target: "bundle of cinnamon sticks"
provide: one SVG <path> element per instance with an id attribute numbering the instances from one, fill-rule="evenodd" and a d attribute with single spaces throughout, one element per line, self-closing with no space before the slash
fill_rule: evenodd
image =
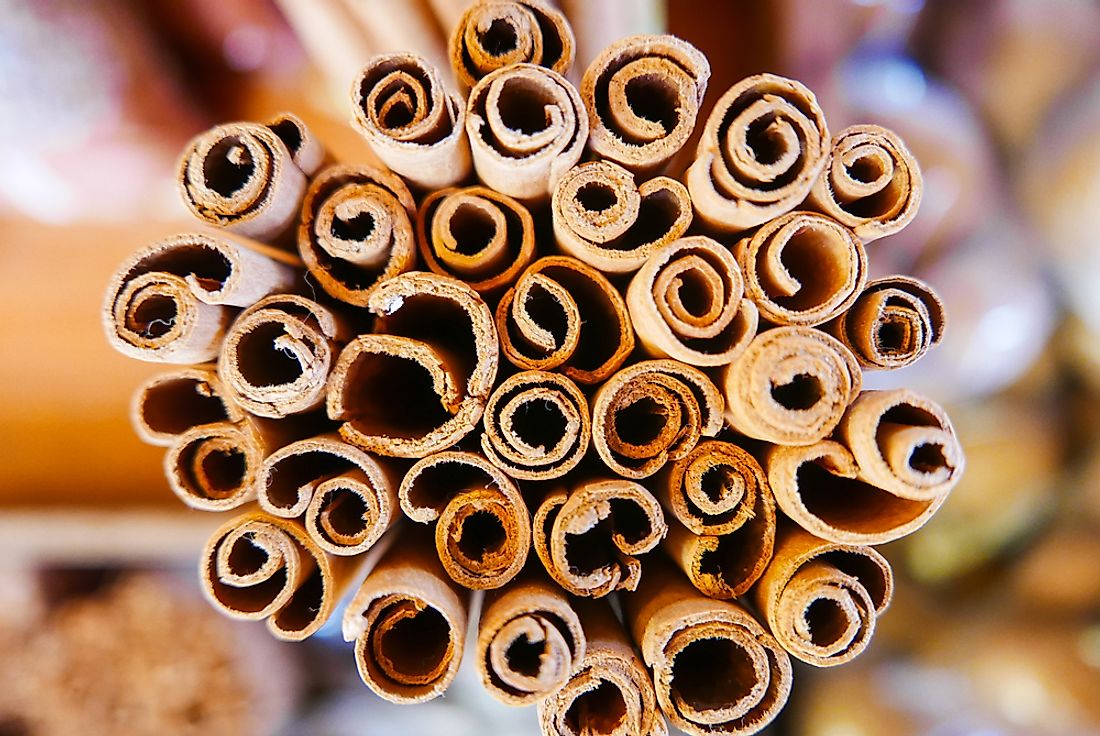
<path id="1" fill-rule="evenodd" d="M 936 512 L 962 474 L 964 455 L 944 409 L 914 391 L 863 391 L 863 371 L 895 369 L 918 360 L 943 335 L 945 310 L 931 286 L 905 275 L 868 280 L 868 245 L 908 224 L 921 201 L 921 170 L 893 132 L 867 124 L 832 134 L 812 92 L 794 80 L 761 73 L 722 93 L 707 120 L 697 120 L 710 76 L 708 61 L 691 43 L 667 35 L 634 36 L 613 43 L 570 82 L 575 40 L 562 13 L 540 0 L 479 0 L 460 15 L 449 45 L 455 80 L 413 52 L 375 56 L 351 83 L 351 116 L 378 161 L 334 162 L 298 117 L 218 126 L 195 137 L 179 164 L 180 194 L 206 229 L 150 245 L 123 264 L 109 286 L 103 315 L 110 342 L 132 357 L 173 366 L 137 391 L 132 416 L 142 438 L 168 448 L 164 468 L 174 492 L 190 507 L 233 514 L 202 551 L 201 574 L 208 599 L 231 616 L 264 621 L 279 638 L 298 641 L 316 632 L 349 592 L 342 625 L 365 683 L 385 699 L 414 704 L 443 694 L 460 666 L 469 627 L 476 627 L 474 660 L 488 690 L 506 704 L 538 704 L 545 734 L 665 734 L 667 721 L 692 734 L 751 734 L 765 727 L 782 709 L 792 687 L 792 658 L 827 668 L 863 652 L 893 592 L 891 567 L 875 546 L 914 532 Z M 469 620 L 473 595 L 484 596 L 479 621 Z M 698 131 L 698 146 L 688 166 L 686 144 Z"/>

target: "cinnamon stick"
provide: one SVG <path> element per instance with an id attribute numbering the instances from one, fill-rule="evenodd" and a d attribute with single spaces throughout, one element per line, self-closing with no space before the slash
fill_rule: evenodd
<path id="1" fill-rule="evenodd" d="M 328 158 L 328 154 L 324 146 L 303 121 L 297 115 L 283 111 L 265 125 L 279 137 L 287 148 L 294 163 L 307 177 L 311 177 L 317 173 Z"/>
<path id="2" fill-rule="evenodd" d="M 465 128 L 465 103 L 461 97 L 444 89 L 438 71 L 424 57 L 411 53 L 391 53 L 373 57 L 352 84 L 353 124 L 383 163 L 415 187 L 431 190 L 452 186 L 468 177 L 471 169 L 470 151 Z"/>
<path id="3" fill-rule="evenodd" d="M 435 522 L 435 551 L 447 574 L 457 583 L 470 589 L 494 589 L 504 585 L 522 570 L 531 546 L 531 522 L 527 507 L 516 485 L 509 477 L 478 454 L 461 451 L 446 451 L 424 457 L 409 469 L 400 483 L 398 496 L 402 510 L 413 521 L 424 523 Z"/>
<path id="4" fill-rule="evenodd" d="M 698 215 L 710 227 L 729 232 L 750 229 L 792 209 L 805 198 L 825 165 L 830 146 L 830 139 L 824 115 L 811 91 L 796 81 L 770 74 L 759 74 L 745 79 L 731 87 L 717 102 L 704 127 L 694 162 L 687 171 L 686 182 Z"/>
<path id="5" fill-rule="evenodd" d="M 687 189 L 676 180 L 666 177 L 656 177 L 636 186 L 633 174 L 618 165 L 604 161 L 594 161 L 581 164 L 569 170 L 558 182 L 552 197 L 554 233 L 558 246 L 565 252 L 605 272 L 620 273 L 637 270 L 654 250 L 680 237 L 692 222 L 692 208 Z"/>
<path id="6" fill-rule="evenodd" d="M 698 367 L 726 365 L 736 359 L 747 347 L 757 332 L 759 316 L 756 304 L 744 298 L 744 282 L 741 271 L 730 250 L 706 236 L 689 236 L 666 244 L 656 249 L 631 280 L 626 296 L 631 318 L 642 346 L 651 356 L 672 358 Z"/>
<path id="7" fill-rule="evenodd" d="M 181 434 L 194 427 L 222 422 L 238 422 L 244 418 L 244 411 L 231 399 L 212 368 L 197 366 L 177 369 L 151 377 L 137 388 L 131 403 L 131 422 L 137 434 L 146 443 L 166 447 L 172 445 Z"/>
<path id="8" fill-rule="evenodd" d="M 186 233 L 164 239 L 136 252 L 122 264 L 109 281 L 103 308 L 103 323 L 109 341 L 114 348 L 125 355 L 139 360 L 185 364 L 210 362 L 216 357 L 223 334 L 239 308 L 248 306 L 268 294 L 290 288 L 296 277 L 290 265 L 294 260 L 257 244 L 248 244 L 220 235 Z"/>

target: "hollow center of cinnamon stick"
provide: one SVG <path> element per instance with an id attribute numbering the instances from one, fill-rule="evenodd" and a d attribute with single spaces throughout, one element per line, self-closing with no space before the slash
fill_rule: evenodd
<path id="1" fill-rule="evenodd" d="M 721 465 L 717 465 L 707 468 L 700 480 L 700 489 L 711 502 L 718 503 L 728 497 L 731 493 L 731 489 L 737 488 L 736 479 L 742 477 L 732 467 Z"/>
<path id="2" fill-rule="evenodd" d="M 458 549 L 467 559 L 476 562 L 480 562 L 487 556 L 499 551 L 503 546 L 507 539 L 506 531 L 502 522 L 497 516 L 487 511 L 479 510 L 466 517 L 463 521 L 458 542 Z"/>
<path id="3" fill-rule="evenodd" d="M 847 167 L 847 173 L 854 180 L 863 183 L 871 183 L 877 181 L 884 176 L 884 172 L 881 159 L 877 157 L 869 156 L 856 159 L 851 165 Z"/>
<path id="4" fill-rule="evenodd" d="M 501 56 L 515 49 L 518 40 L 514 26 L 506 20 L 498 18 L 493 20 L 486 31 L 478 36 L 482 49 L 491 56 Z"/>
<path id="5" fill-rule="evenodd" d="M 420 363 L 400 356 L 376 353 L 360 359 L 349 379 L 356 391 L 345 400 L 357 427 L 367 433 L 408 438 L 421 437 L 446 422 L 450 417 L 436 394 L 431 375 Z"/>
<path id="6" fill-rule="evenodd" d="M 237 450 L 215 450 L 204 455 L 201 460 L 199 469 L 201 477 L 200 487 L 212 495 L 227 494 L 241 487 L 246 473 L 246 459 L 243 453 Z"/>
<path id="7" fill-rule="evenodd" d="M 852 256 L 847 243 L 835 232 L 823 231 L 813 227 L 803 227 L 793 234 L 783 246 L 781 260 L 784 268 L 798 286 L 794 293 L 786 294 L 772 284 L 767 284 L 769 295 L 777 304 L 790 309 L 807 310 L 824 304 L 844 286 L 846 264 Z"/>
<path id="8" fill-rule="evenodd" d="M 834 644 L 845 632 L 847 628 L 847 621 L 844 613 L 837 602 L 829 599 L 819 598 L 811 602 L 805 613 L 805 618 L 808 625 L 812 642 L 816 645 L 824 647 Z"/>
<path id="9" fill-rule="evenodd" d="M 302 376 L 302 367 L 295 356 L 287 351 L 276 347 L 276 340 L 285 334 L 283 327 L 276 322 L 262 324 L 242 335 L 238 347 L 238 369 L 242 377 L 250 384 L 257 387 L 290 384 Z"/>
<path id="10" fill-rule="evenodd" d="M 451 642 L 449 625 L 441 613 L 434 608 L 425 607 L 414 615 L 402 617 L 386 629 L 379 644 L 380 653 L 390 664 L 394 675 L 419 680 L 438 671 L 450 648 Z"/>
<path id="11" fill-rule="evenodd" d="M 531 448 L 553 448 L 564 435 L 566 428 L 566 419 L 556 405 L 544 399 L 526 401 L 512 417 L 512 425 L 515 435 Z"/>
<path id="12" fill-rule="evenodd" d="M 507 128 L 525 135 L 532 135 L 546 129 L 550 121 L 546 111 L 548 107 L 554 107 L 560 104 L 547 89 L 523 77 L 512 77 L 503 82 L 505 86 L 499 97 L 499 112 L 501 120 Z"/>
<path id="13" fill-rule="evenodd" d="M 174 300 L 165 296 L 153 295 L 143 299 L 132 312 L 127 326 L 134 332 L 153 339 L 161 337 L 173 328 L 177 315 L 177 306 Z"/>
<path id="14" fill-rule="evenodd" d="M 619 409 L 614 415 L 615 429 L 620 440 L 629 444 L 642 446 L 657 440 L 667 421 L 666 409 L 652 398 L 643 397 L 638 400 Z"/>
<path id="15" fill-rule="evenodd" d="M 914 470 L 924 473 L 931 473 L 948 465 L 941 445 L 930 443 L 926 443 L 916 447 L 910 455 L 909 464 Z"/>
<path id="16" fill-rule="evenodd" d="M 824 396 L 820 381 L 815 377 L 808 374 L 797 374 L 788 383 L 772 386 L 771 395 L 776 402 L 785 408 L 791 410 L 806 410 L 814 406 Z"/>
<path id="17" fill-rule="evenodd" d="M 879 325 L 876 337 L 876 347 L 886 354 L 892 354 L 905 353 L 908 346 L 910 331 L 906 323 L 900 320 L 885 320 Z"/>
<path id="18" fill-rule="evenodd" d="M 142 406 L 141 418 L 151 430 L 168 434 L 180 434 L 190 427 L 222 421 L 228 418 L 226 408 L 221 399 L 212 394 L 210 387 L 204 382 L 196 379 L 184 379 L 160 383 L 151 388 L 146 394 Z"/>
<path id="19" fill-rule="evenodd" d="M 230 551 L 228 559 L 228 565 L 233 574 L 240 576 L 245 576 L 260 571 L 268 559 L 268 552 L 256 545 L 248 535 L 238 538 Z"/>
<path id="20" fill-rule="evenodd" d="M 636 116 L 661 125 L 666 133 L 674 129 L 679 121 L 679 102 L 677 92 L 666 77 L 658 74 L 642 74 L 629 79 L 625 88 L 625 96 L 631 110 Z"/>
<path id="21" fill-rule="evenodd" d="M 462 255 L 473 256 L 483 251 L 492 241 L 496 233 L 496 225 L 491 215 L 485 209 L 467 204 L 460 204 L 455 210 L 449 222 L 449 228 L 455 240 L 455 250 Z"/>
<path id="22" fill-rule="evenodd" d="M 774 114 L 764 115 L 750 123 L 746 136 L 746 141 L 757 161 L 765 165 L 777 163 L 787 153 L 787 143 L 784 137 L 779 133 Z"/>
<path id="23" fill-rule="evenodd" d="M 331 234 L 338 239 L 354 242 L 362 242 L 367 240 L 374 231 L 376 224 L 373 216 L 369 212 L 363 211 L 354 214 L 346 219 L 339 216 L 333 218 L 331 229 Z"/>
<path id="24" fill-rule="evenodd" d="M 251 154 L 237 136 L 229 136 L 220 141 L 212 147 L 209 154 L 203 162 L 203 173 L 205 185 L 224 197 L 230 197 L 245 185 L 254 174 L 255 166 Z"/>
<path id="25" fill-rule="evenodd" d="M 584 209 L 590 212 L 601 212 L 605 211 L 617 203 L 618 198 L 612 188 L 599 182 L 591 182 L 583 185 L 576 191 L 576 200 Z"/>
<path id="26" fill-rule="evenodd" d="M 745 650 L 729 639 L 717 638 L 708 638 L 691 642 L 675 658 L 670 689 L 683 702 L 700 711 L 720 709 L 730 707 L 749 694 L 756 683 L 756 676 L 751 659 Z"/>
<path id="27" fill-rule="evenodd" d="M 522 635 L 513 640 L 509 645 L 506 651 L 506 657 L 509 669 L 517 674 L 533 678 L 537 677 L 541 670 L 543 656 L 547 650 L 547 643 L 545 639 L 538 641 L 532 641 L 527 635 Z"/>
<path id="28" fill-rule="evenodd" d="M 367 504 L 359 494 L 347 489 L 340 488 L 329 495 L 324 524 L 333 534 L 347 538 L 352 538 L 364 532 L 365 520 L 369 510 Z"/>
<path id="29" fill-rule="evenodd" d="M 565 715 L 565 722 L 572 734 L 613 734 L 620 727 L 626 717 L 626 704 L 621 690 L 614 684 L 602 679 L 598 686 L 585 692 L 574 699 Z"/>
<path id="30" fill-rule="evenodd" d="M 704 274 L 695 269 L 690 269 L 679 274 L 677 294 L 680 302 L 687 313 L 696 318 L 704 317 L 711 313 L 714 297 L 719 296 L 714 293 L 713 288 L 706 280 Z"/>

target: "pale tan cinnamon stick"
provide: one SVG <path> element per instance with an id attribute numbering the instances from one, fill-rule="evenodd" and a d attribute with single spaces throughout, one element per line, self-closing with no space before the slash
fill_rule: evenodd
<path id="1" fill-rule="evenodd" d="M 667 736 L 668 728 L 658 708 L 650 676 L 609 604 L 603 601 L 580 600 L 575 602 L 588 646 L 579 668 L 559 690 L 539 703 L 538 710 L 541 729 L 544 736 Z"/>
<path id="2" fill-rule="evenodd" d="M 435 522 L 435 546 L 437 555 L 448 575 L 457 583 L 471 589 L 492 589 L 502 587 L 522 570 L 531 546 L 531 522 L 527 507 L 516 485 L 509 477 L 479 454 L 461 451 L 446 451 L 430 455 L 416 462 L 402 478 L 398 491 L 399 502 L 406 516 L 419 523 Z"/>
<path id="3" fill-rule="evenodd" d="M 483 78 L 471 91 L 468 101 L 466 123 L 475 170 L 483 183 L 497 191 L 524 201 L 541 201 L 548 197 L 562 175 L 580 160 L 589 132 L 588 116 L 576 90 L 566 79 L 555 71 L 531 64 L 518 64 L 495 71 Z"/>
<path id="4" fill-rule="evenodd" d="M 569 257 L 547 256 L 530 265 L 501 299 L 496 310 L 496 324 L 499 332 L 501 351 L 508 360 L 521 369 L 550 371 L 556 369 L 578 383 L 593 384 L 603 381 L 622 365 L 634 348 L 634 335 L 625 303 L 619 292 L 600 272 L 585 264 Z"/>
<path id="5" fill-rule="evenodd" d="M 420 189 L 433 190 L 455 185 L 468 177 L 471 169 L 470 151 L 465 128 L 465 102 L 459 95 L 444 90 L 438 71 L 424 57 L 410 53 L 392 53 L 373 57 L 352 85 L 353 125 L 366 139 L 372 150 L 385 165 Z"/>
<path id="6" fill-rule="evenodd" d="M 576 384 L 564 375 L 539 371 L 525 371 L 513 375 L 500 384 L 489 398 L 483 417 L 484 432 L 481 438 L 481 446 L 486 458 L 515 478 L 523 480 L 549 480 L 563 476 L 577 466 L 587 452 L 591 435 L 591 424 L 587 400 Z"/>
<path id="7" fill-rule="evenodd" d="M 367 551 L 400 518 L 396 489 L 400 476 L 395 468 L 340 440 L 335 434 L 325 434 L 291 443 L 266 456 L 260 468 L 255 483 L 261 508 L 272 515 L 287 518 L 303 517 L 306 531 L 317 546 L 334 555 L 347 556 Z"/>
<path id="8" fill-rule="evenodd" d="M 755 734 L 771 722 L 787 702 L 792 682 L 792 668 L 788 655 L 746 609 L 731 601 L 715 601 L 696 592 L 680 572 L 664 559 L 647 560 L 646 573 L 636 593 L 624 595 L 625 619 L 647 665 L 651 668 L 658 703 L 673 725 L 691 734 Z"/>
<path id="9" fill-rule="evenodd" d="M 908 224 L 917 213 L 923 190 L 922 176 L 917 162 L 900 138 L 890 130 L 874 125 L 856 125 L 841 131 L 833 140 L 828 161 L 809 194 L 808 204 L 852 229 L 858 237 L 867 242 L 898 232 Z"/>
<path id="10" fill-rule="evenodd" d="M 244 412 L 229 396 L 212 367 L 196 366 L 173 370 L 153 376 L 138 387 L 131 402 L 131 423 L 141 439 L 149 444 L 168 447 L 173 444 L 179 435 L 196 426 L 226 422 L 238 422 L 244 418 Z"/>
<path id="11" fill-rule="evenodd" d="M 346 641 L 353 641 L 357 666 L 364 683 L 383 699 L 398 703 L 420 703 L 442 695 L 454 679 L 462 658 L 467 624 L 469 593 L 450 580 L 441 566 L 427 534 L 414 527 L 405 529 L 366 578 L 345 611 L 343 622 L 343 635 Z"/>
<path id="12" fill-rule="evenodd" d="M 814 666 L 827 667 L 842 664 L 858 656 L 867 646 L 874 631 L 876 619 L 888 607 L 893 591 L 893 577 L 891 567 L 885 558 L 871 547 L 847 545 L 823 541 L 801 529 L 788 527 L 781 531 L 771 563 L 753 592 L 753 599 L 776 639 L 793 656 Z"/>
<path id="13" fill-rule="evenodd" d="M 278 115 L 265 125 L 283 141 L 294 163 L 307 177 L 311 177 L 317 173 L 328 158 L 325 147 L 300 118 L 292 113 L 285 112 Z"/>
<path id="14" fill-rule="evenodd" d="M 440 190 L 425 197 L 417 215 L 417 239 L 420 252 L 428 269 L 435 273 L 452 276 L 470 284 L 480 294 L 495 295 L 512 284 L 520 272 L 529 265 L 535 254 L 534 222 L 527 208 L 514 199 L 482 186 Z"/>
<path id="15" fill-rule="evenodd" d="M 659 503 L 642 485 L 617 477 L 610 480 L 593 480 L 577 483 L 570 489 L 560 488 L 546 494 L 533 517 L 534 548 L 546 570 L 557 583 L 574 595 L 602 598 L 616 589 L 633 590 L 644 572 L 638 556 L 654 549 L 667 532 L 667 525 Z"/>
<path id="16" fill-rule="evenodd" d="M 270 418 L 279 418 L 316 409 L 324 403 L 327 379 L 340 349 L 352 334 L 352 329 L 341 316 L 330 309 L 302 296 L 284 294 L 266 297 L 244 311 L 227 331 L 218 359 L 218 374 L 233 400 L 252 414 Z"/>
<path id="17" fill-rule="evenodd" d="M 635 35 L 613 42 L 594 59 L 585 72 L 580 87 L 580 93 L 588 112 L 592 127 L 589 146 L 597 156 L 611 160 L 635 172 L 652 173 L 659 171 L 687 142 L 693 131 L 710 75 L 710 66 L 705 56 L 690 44 L 672 35 Z"/>
<path id="18" fill-rule="evenodd" d="M 544 0 L 482 0 L 468 4 L 458 23 L 446 26 L 453 29 L 449 43 L 449 56 L 459 83 L 469 88 L 494 71 L 525 62 L 545 67 L 563 75 L 568 73 L 573 63 L 575 42 L 572 30 L 562 13 Z"/>
<path id="19" fill-rule="evenodd" d="M 653 360 L 640 362 L 622 369 L 599 388 L 592 402 L 592 440 L 594 448 L 607 466 L 625 478 L 641 479 L 653 475 L 667 463 L 685 457 L 702 438 L 715 436 L 723 425 L 723 399 L 718 389 L 703 372 L 696 368 L 671 360 Z"/>
<path id="20" fill-rule="evenodd" d="M 806 197 L 825 164 L 830 147 L 830 139 L 824 116 L 812 92 L 796 81 L 769 74 L 761 74 L 747 78 L 736 84 L 718 100 L 705 125 L 694 162 L 686 173 L 686 182 L 698 215 L 707 225 L 720 230 L 734 232 L 752 228 L 792 209 Z"/>
<path id="21" fill-rule="evenodd" d="M 323 290 L 337 299 L 356 306 L 366 306 L 373 291 L 379 283 L 415 267 L 416 249 L 412 218 L 415 208 L 413 199 L 402 179 L 391 172 L 366 166 L 336 165 L 325 169 L 313 180 L 302 204 L 302 216 L 298 231 L 298 247 L 310 275 Z"/>
<path id="22" fill-rule="evenodd" d="M 635 186 L 634 176 L 624 168 L 606 161 L 591 161 L 572 168 L 559 180 L 552 197 L 553 224 L 556 242 L 563 251 L 605 272 L 619 273 L 637 270 L 654 250 L 680 237 L 688 228 L 692 219 L 692 207 L 686 187 L 673 179 L 660 176 Z"/>
<path id="23" fill-rule="evenodd" d="M 760 333 L 740 356 L 724 370 L 724 390 L 726 402 L 726 420 L 735 431 L 753 438 L 788 445 L 810 445 L 830 435 L 861 388 L 862 374 L 855 358 L 843 344 L 825 333 L 808 327 L 789 326 L 774 328 Z"/>
<path id="24" fill-rule="evenodd" d="M 759 315 L 756 305 L 743 297 L 744 283 L 741 270 L 728 248 L 705 236 L 688 236 L 657 248 L 631 280 L 626 297 L 633 324 L 643 347 L 651 356 L 672 358 L 699 367 L 725 365 L 736 359 L 747 347 L 757 332 Z"/>
<path id="25" fill-rule="evenodd" d="M 355 571 L 355 567 L 350 560 L 333 560 L 311 542 L 299 523 L 252 511 L 230 520 L 214 534 L 205 547 L 200 558 L 200 575 L 205 595 L 217 608 L 233 618 L 248 620 L 267 620 L 267 627 L 276 638 L 298 642 L 314 634 L 328 619 Z"/>
<path id="26" fill-rule="evenodd" d="M 140 360 L 186 364 L 208 362 L 216 357 L 224 332 L 240 307 L 247 307 L 268 294 L 290 288 L 294 282 L 293 258 L 256 244 L 248 244 L 220 235 L 189 233 L 163 239 L 135 253 L 116 270 L 109 283 L 103 308 L 103 322 L 110 345 L 126 356 Z"/>
<path id="27" fill-rule="evenodd" d="M 852 231 L 833 220 L 815 213 L 795 211 L 771 220 L 749 237 L 737 242 L 734 252 L 744 276 L 746 297 L 755 303 L 763 319 L 775 324 L 814 326 L 829 321 L 849 308 L 865 285 L 867 277 L 867 257 L 862 244 Z"/>
<path id="28" fill-rule="evenodd" d="M 491 311 L 475 291 L 461 282 L 445 276 L 416 272 L 389 279 L 373 290 L 366 306 L 378 316 L 374 333 L 363 335 L 349 343 L 339 356 L 330 379 L 326 405 L 329 418 L 343 422 L 339 432 L 345 440 L 369 452 L 396 457 L 420 457 L 451 446 L 475 428 L 496 377 L 498 365 L 498 338 Z"/>
<path id="29" fill-rule="evenodd" d="M 906 276 L 891 276 L 870 281 L 851 307 L 827 327 L 829 331 L 848 346 L 863 367 L 875 369 L 890 369 L 903 367 L 915 362 L 942 339 L 946 321 L 945 309 L 941 299 L 929 285 L 918 279 Z"/>
<path id="30" fill-rule="evenodd" d="M 558 691 L 578 668 L 586 652 L 586 637 L 580 619 L 569 597 L 536 566 L 529 565 L 522 575 L 503 588 L 486 594 L 480 619 L 475 662 L 485 688 L 494 698 L 508 705 L 526 705 L 538 702 Z"/>

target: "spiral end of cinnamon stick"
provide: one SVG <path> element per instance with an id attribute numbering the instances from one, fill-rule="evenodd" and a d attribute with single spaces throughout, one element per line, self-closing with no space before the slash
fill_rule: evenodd
<path id="1" fill-rule="evenodd" d="M 266 451 L 265 444 L 251 422 L 232 424 L 224 422 L 194 427 L 180 434 L 164 457 L 165 473 L 171 490 L 189 507 L 207 511 L 223 511 L 235 508 L 256 498 L 255 481 Z"/>
<path id="2" fill-rule="evenodd" d="M 866 369 L 892 369 L 911 365 L 942 339 L 946 321 L 944 306 L 941 299 L 929 285 L 918 279 L 905 276 L 893 276 L 871 281 L 861 293 L 848 311 L 840 315 L 828 329 L 850 348 L 858 360 Z"/>
<path id="3" fill-rule="evenodd" d="M 575 38 L 566 18 L 559 10 L 540 0 L 492 0 L 470 4 L 456 25 L 449 40 L 449 54 L 458 80 L 466 87 L 472 87 L 490 73 L 519 63 L 528 63 L 545 67 L 563 75 L 567 74 L 572 66 L 575 53 Z"/>

